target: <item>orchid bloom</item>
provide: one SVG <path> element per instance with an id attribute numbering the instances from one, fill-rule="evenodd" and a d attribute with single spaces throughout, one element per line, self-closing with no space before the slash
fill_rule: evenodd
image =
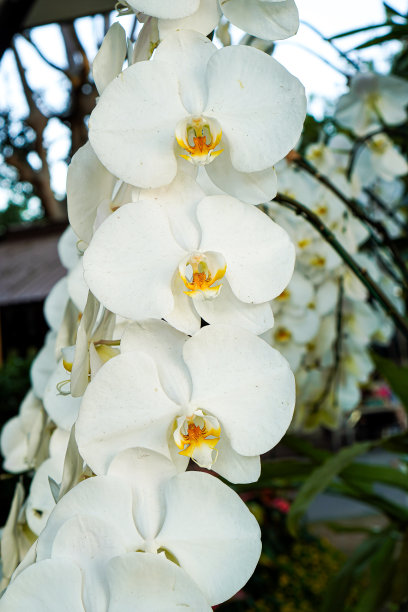
<path id="1" fill-rule="evenodd" d="M 79 451 L 88 465 L 98 474 L 104 473 L 114 456 L 120 451 L 133 446 L 144 446 L 173 458 L 177 465 L 184 470 L 190 457 L 202 467 L 211 468 L 232 482 L 252 482 L 259 477 L 259 455 L 271 449 L 280 439 L 289 426 L 294 406 L 294 385 L 293 376 L 285 359 L 265 342 L 245 330 L 227 325 L 211 325 L 201 329 L 191 339 L 161 321 L 151 321 L 140 325 L 134 324 L 127 327 L 121 342 L 121 355 L 107 362 L 91 382 L 84 394 L 76 427 L 76 435 Z"/>
<path id="2" fill-rule="evenodd" d="M 258 334 L 273 326 L 273 318 L 269 301 L 281 293 L 290 280 L 294 263 L 294 250 L 285 232 L 257 209 L 228 196 L 212 196 L 203 199 L 196 208 L 196 224 L 187 222 L 184 215 L 180 215 L 180 225 L 158 205 L 161 200 L 125 205 L 108 218 L 96 232 L 84 256 L 84 268 L 85 278 L 91 290 L 106 308 L 129 319 L 164 318 L 178 329 L 187 333 L 194 333 L 199 330 L 201 317 L 210 323 L 229 322 L 246 328 Z"/>
<path id="3" fill-rule="evenodd" d="M 408 102 L 408 84 L 406 80 L 392 75 L 384 75 L 372 73 L 358 73 L 352 78 L 349 92 L 340 97 L 335 113 L 335 117 L 340 124 L 353 130 L 357 136 L 364 136 L 381 127 L 383 122 L 387 125 L 397 125 L 406 120 L 407 116 L 405 108 Z"/>
<path id="4" fill-rule="evenodd" d="M 37 564 L 49 559 L 57 561 L 61 558 L 75 562 L 82 570 L 84 579 L 83 598 L 87 612 L 104 610 L 110 594 L 104 587 L 104 575 L 111 559 L 121 557 L 125 566 L 135 553 L 156 554 L 162 553 L 186 573 L 201 590 L 209 605 L 215 605 L 229 598 L 244 585 L 252 573 L 260 555 L 260 531 L 256 520 L 235 492 L 211 475 L 194 472 L 178 473 L 170 461 L 157 453 L 140 448 L 132 448 L 116 455 L 106 474 L 83 481 L 65 495 L 53 510 L 37 544 Z"/>
<path id="5" fill-rule="evenodd" d="M 192 31 L 179 31 L 167 37 L 156 50 L 153 60 L 139 62 L 126 69 L 105 88 L 90 119 L 90 142 L 101 163 L 114 175 L 128 183 L 145 188 L 157 187 L 169 184 L 177 174 L 177 156 L 185 156 L 196 168 L 203 166 L 211 179 L 218 187 L 251 203 L 259 203 L 274 197 L 276 190 L 276 179 L 273 167 L 296 143 L 300 135 L 305 114 L 305 100 L 303 88 L 297 79 L 273 59 L 256 49 L 240 46 L 218 49 L 205 37 Z M 166 113 L 161 112 L 166 99 Z"/>
<path id="6" fill-rule="evenodd" d="M 299 22 L 298 12 L 294 0 L 178 0 L 170 3 L 166 0 L 128 0 L 119 4 L 130 6 L 135 12 L 139 11 L 159 18 L 159 30 L 162 38 L 175 29 L 184 29 L 195 30 L 207 35 L 215 28 L 218 22 L 221 10 L 229 21 L 250 34 L 263 39 L 274 40 L 285 39 L 295 34 L 298 28 Z"/>

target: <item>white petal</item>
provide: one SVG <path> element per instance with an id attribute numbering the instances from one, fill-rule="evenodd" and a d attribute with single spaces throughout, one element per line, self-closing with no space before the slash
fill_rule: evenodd
<path id="1" fill-rule="evenodd" d="M 160 320 L 147 320 L 139 324 L 135 323 L 127 327 L 121 341 L 121 353 L 139 351 L 148 354 L 156 363 L 161 384 L 165 392 L 174 402 L 183 405 L 189 402 L 191 391 L 191 383 L 190 376 L 182 357 L 183 346 L 188 339 L 187 335 L 181 333 L 165 322 Z"/>
<path id="2" fill-rule="evenodd" d="M 63 457 L 45 459 L 36 472 L 32 481 L 26 507 L 26 515 L 28 526 L 38 536 L 43 530 L 50 514 L 55 506 L 55 501 L 50 488 L 49 477 L 53 479 L 55 482 L 60 483 L 62 477 L 63 463 Z"/>
<path id="3" fill-rule="evenodd" d="M 23 472 L 29 469 L 29 465 L 27 461 L 28 439 L 26 434 L 21 427 L 21 420 L 19 415 L 8 420 L 2 428 L 0 442 L 2 455 L 4 456 L 3 469 L 10 472 L 15 473 Z"/>
<path id="4" fill-rule="evenodd" d="M 92 237 L 94 223 L 99 205 L 106 199 L 111 200 L 113 189 L 117 179 L 103 166 L 94 152 L 89 142 L 88 142 L 76 152 L 68 169 L 67 180 L 67 200 L 69 220 L 76 234 L 88 244 Z"/>
<path id="5" fill-rule="evenodd" d="M 211 605 L 221 603 L 237 592 L 247 581 L 253 572 L 260 555 L 261 548 L 259 527 L 255 519 L 234 491 L 210 475 L 194 472 L 187 472 L 174 477 L 166 486 L 166 517 L 162 528 L 156 539 L 157 543 L 174 555 L 180 565 L 197 583 Z"/>
<path id="6" fill-rule="evenodd" d="M 303 87 L 298 80 L 277 62 L 259 50 L 245 46 L 230 46 L 219 50 L 210 59 L 207 66 L 207 78 L 209 91 L 207 106 L 203 113 L 218 120 L 230 146 L 232 164 L 239 172 L 256 172 L 269 168 L 286 155 L 296 144 L 300 136 L 305 115 L 305 97 Z"/>
<path id="7" fill-rule="evenodd" d="M 252 35 L 267 40 L 279 40 L 288 38 L 296 34 L 299 24 L 299 15 L 294 0 L 279 1 L 271 0 L 235 0 L 221 2 L 221 4 L 224 14 L 230 22 Z"/>
<path id="8" fill-rule="evenodd" d="M 61 279 L 54 285 L 46 299 L 44 305 L 44 316 L 50 328 L 57 332 L 62 324 L 65 309 L 68 299 L 67 278 L 65 277 Z"/>
<path id="9" fill-rule="evenodd" d="M 162 556 L 145 553 L 129 553 L 111 560 L 107 569 L 107 576 L 109 584 L 110 600 L 108 612 L 177 612 L 181 609 L 189 610 L 193 612 L 211 612 L 211 609 L 197 586 L 185 572 L 174 563 Z"/>
<path id="10" fill-rule="evenodd" d="M 244 330 L 226 325 L 212 325 L 204 328 L 186 343 L 184 349 L 184 359 L 190 371 L 193 383 L 193 390 L 191 404 L 217 417 L 234 450 L 241 454 L 254 456 L 266 452 L 279 442 L 289 426 L 293 413 L 295 398 L 294 378 L 285 359 L 264 341 Z"/>
<path id="11" fill-rule="evenodd" d="M 185 17 L 194 13 L 198 8 L 199 4 L 199 0 L 172 0 L 171 4 L 168 1 L 158 0 L 128 0 L 128 4 L 133 8 L 146 14 L 165 19 L 171 19 Z"/>
<path id="12" fill-rule="evenodd" d="M 200 116 L 207 102 L 207 89 L 205 80 L 202 76 L 209 59 L 217 50 L 214 44 L 205 36 L 193 31 L 187 30 L 185 31 L 178 31 L 168 36 L 159 46 L 154 57 L 154 61 L 159 61 L 166 64 L 170 70 L 175 70 L 179 83 L 181 100 L 188 114 Z"/>
<path id="13" fill-rule="evenodd" d="M 155 538 L 163 521 L 165 512 L 163 496 L 161 489 L 168 480 L 176 475 L 177 471 L 173 462 L 164 456 L 144 448 L 133 448 L 124 450 L 115 457 L 109 467 L 108 475 L 125 481 L 132 490 L 133 496 L 133 516 L 139 532 L 145 540 Z"/>
<path id="14" fill-rule="evenodd" d="M 214 159 L 212 163 L 205 166 L 206 172 L 215 185 L 229 194 L 249 204 L 258 204 L 269 201 L 275 197 L 277 192 L 277 179 L 275 171 L 273 167 L 257 172 L 240 172 L 233 167 L 228 146 L 224 138 L 222 142 L 224 149 L 223 153 Z"/>
<path id="15" fill-rule="evenodd" d="M 167 64 L 153 61 L 135 63 L 124 71 L 106 87 L 89 120 L 89 136 L 92 147 L 102 163 L 113 174 L 128 183 L 143 187 L 157 187 L 168 184 L 173 180 L 177 170 L 177 164 L 173 150 L 175 126 L 187 114 L 182 104 L 179 95 L 177 78 Z M 163 100 L 166 100 L 166 112 L 163 113 Z"/>
<path id="16" fill-rule="evenodd" d="M 266 215 L 254 207 L 228 196 L 209 196 L 200 203 L 197 209 L 197 214 L 202 230 L 200 249 L 204 251 L 211 250 L 221 252 L 227 261 L 226 277 L 235 296 L 243 302 L 258 303 L 269 301 L 281 293 L 291 278 L 294 265 L 295 251 L 287 233 Z"/>
<path id="17" fill-rule="evenodd" d="M 116 21 L 109 29 L 93 62 L 92 69 L 92 75 L 99 94 L 101 94 L 107 85 L 121 72 L 123 64 L 127 54 L 126 32 L 120 24 Z"/>
<path id="18" fill-rule="evenodd" d="M 207 35 L 215 28 L 218 23 L 220 15 L 218 0 L 200 0 L 200 5 L 197 11 L 190 16 L 183 19 L 173 20 L 174 19 L 169 20 L 167 19 L 159 21 L 159 26 L 160 38 L 163 39 L 176 29 L 191 30 Z"/>
<path id="19" fill-rule="evenodd" d="M 106 587 L 105 566 L 106 561 L 123 553 L 127 552 L 127 541 L 123 539 L 123 535 L 114 521 L 105 522 L 98 517 L 81 514 L 68 518 L 58 531 L 52 544 L 52 559 L 68 558 L 77 564 L 82 569 L 84 584 L 82 596 L 85 610 L 93 611 L 106 610 L 108 596 Z"/>
<path id="20" fill-rule="evenodd" d="M 169 185 L 163 188 L 144 190 L 140 190 L 139 200 L 146 202 L 153 202 L 160 206 L 167 216 L 169 220 L 173 235 L 179 245 L 187 251 L 196 250 L 199 243 L 200 231 L 196 215 L 196 209 L 197 205 L 205 195 L 203 191 L 197 183 L 194 177 L 188 175 L 181 169 L 179 163 L 179 169 L 173 182 Z M 187 162 L 187 165 L 193 169 L 193 166 Z"/>
<path id="21" fill-rule="evenodd" d="M 69 390 L 69 375 L 65 369 L 61 360 L 48 381 L 44 394 L 44 407 L 51 419 L 55 422 L 57 426 L 67 431 L 69 431 L 77 418 L 81 399 L 70 395 L 62 395 L 56 386 L 63 381 L 68 381 L 63 390 L 65 391 Z"/>
<path id="22" fill-rule="evenodd" d="M 37 550 L 37 560 L 41 560 L 51 556 L 56 536 L 65 522 L 74 516 L 87 516 L 118 530 L 118 539 L 121 543 L 125 542 L 129 550 L 135 550 L 141 547 L 142 539 L 135 526 L 132 511 L 132 493 L 129 486 L 118 479 L 103 476 L 85 480 L 72 489 L 58 502 L 50 516 L 47 524 L 38 541 Z"/>
<path id="23" fill-rule="evenodd" d="M 261 471 L 261 464 L 259 456 L 247 456 L 241 455 L 232 448 L 227 437 L 222 435 L 216 447 L 218 454 L 217 458 L 211 469 L 216 472 L 231 483 L 241 483 L 243 484 L 256 482 L 259 478 Z"/>
<path id="24" fill-rule="evenodd" d="M 76 266 L 72 268 L 68 274 L 67 279 L 68 292 L 71 299 L 74 304 L 79 311 L 79 312 L 83 312 L 86 302 L 88 294 L 88 288 L 84 280 L 83 263 L 82 257 L 77 263 Z"/>
<path id="25" fill-rule="evenodd" d="M 78 239 L 73 230 L 71 226 L 68 226 L 61 236 L 58 243 L 58 254 L 60 259 L 63 266 L 69 270 L 76 265 L 80 254 L 77 247 Z"/>
<path id="26" fill-rule="evenodd" d="M 123 206 L 106 220 L 96 232 L 84 256 L 84 267 L 85 279 L 92 292 L 106 308 L 126 318 L 137 320 L 148 318 L 162 318 L 172 310 L 174 302 L 171 287 L 172 278 L 179 262 L 184 253 L 174 240 L 166 217 L 160 208 L 152 202 L 139 202 Z"/>
<path id="27" fill-rule="evenodd" d="M 174 301 L 174 306 L 172 311 L 166 315 L 166 319 L 169 324 L 186 334 L 193 335 L 200 329 L 201 323 L 200 316 L 195 308 L 194 301 L 187 295 L 184 292 L 186 288 L 178 272 L 173 276 L 172 285 Z"/>
<path id="28" fill-rule="evenodd" d="M 46 335 L 45 344 L 33 361 L 30 371 L 30 377 L 34 392 L 37 397 L 42 399 L 48 380 L 56 367 L 55 350 L 56 332 L 51 331 Z"/>
<path id="29" fill-rule="evenodd" d="M 82 577 L 80 569 L 74 564 L 64 559 L 46 560 L 40 563 L 36 563 L 27 568 L 22 574 L 17 577 L 4 594 L 0 602 L 0 612 L 8 612 L 22 610 L 28 610 L 32 612 L 79 612 L 85 612 L 82 602 L 81 594 L 82 586 Z"/>
<path id="30" fill-rule="evenodd" d="M 258 335 L 273 327 L 274 321 L 273 313 L 269 302 L 258 304 L 248 304 L 239 300 L 233 294 L 227 281 L 222 283 L 222 289 L 216 298 L 212 300 L 194 300 L 194 305 L 201 318 L 210 324 L 221 323 L 235 325 Z"/>
<path id="31" fill-rule="evenodd" d="M 84 459 L 95 473 L 105 473 L 114 456 L 122 450 L 138 446 L 149 448 L 168 456 L 167 433 L 179 408 L 163 392 L 154 362 L 149 356 L 140 353 L 126 353 L 108 361 L 89 384 L 82 401 L 80 413 L 76 426 L 76 436 L 79 450 Z"/>

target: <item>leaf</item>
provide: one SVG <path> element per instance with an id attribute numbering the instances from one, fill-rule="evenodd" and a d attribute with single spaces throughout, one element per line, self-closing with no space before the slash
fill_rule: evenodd
<path id="1" fill-rule="evenodd" d="M 394 8 L 388 4 L 388 3 L 383 0 L 383 4 L 385 9 L 387 13 L 388 14 L 400 17 L 405 19 L 405 16 L 399 12 Z"/>
<path id="2" fill-rule="evenodd" d="M 372 612 L 380 609 L 386 598 L 389 593 L 395 564 L 392 560 L 394 550 L 396 542 L 396 538 L 391 533 L 388 538 L 384 541 L 372 557 L 371 562 L 369 587 L 363 591 L 362 597 L 356 606 L 354 612 Z"/>
<path id="3" fill-rule="evenodd" d="M 368 564 L 370 560 L 384 545 L 389 539 L 388 531 L 368 538 L 364 541 L 352 554 L 344 564 L 340 571 L 330 581 L 324 597 L 320 612 L 344 612 L 346 609 L 347 598 L 349 593 L 360 573 Z"/>
<path id="4" fill-rule="evenodd" d="M 378 371 L 387 381 L 396 395 L 398 396 L 408 411 L 408 367 L 402 367 L 396 364 L 391 360 L 383 357 L 375 353 L 371 353 L 371 355 Z"/>
<path id="5" fill-rule="evenodd" d="M 282 441 L 283 444 L 291 449 L 301 455 L 305 455 L 311 459 L 316 463 L 320 464 L 321 463 L 331 456 L 331 452 L 321 449 L 317 448 L 307 441 L 290 434 L 287 434 Z"/>
<path id="6" fill-rule="evenodd" d="M 408 26 L 395 26 L 389 33 L 376 37 L 357 46 L 352 49 L 354 50 L 358 50 L 381 44 L 388 41 L 395 40 L 403 39 L 408 37 Z"/>
<path id="7" fill-rule="evenodd" d="M 335 482 L 336 483 L 331 484 L 329 491 L 354 499 L 359 502 L 375 508 L 383 513 L 392 521 L 402 522 L 404 523 L 408 522 L 408 510 L 404 507 L 389 500 L 385 497 L 372 491 L 372 487 L 359 483 L 358 486 L 353 484 L 349 485 Z"/>
<path id="8" fill-rule="evenodd" d="M 361 482 L 366 484 L 378 482 L 408 491 L 408 474 L 404 471 L 397 468 L 382 465 L 378 465 L 358 463 L 354 463 L 341 472 L 341 477 L 347 482 L 360 484 Z"/>
<path id="9" fill-rule="evenodd" d="M 325 490 L 336 476 L 346 467 L 352 462 L 355 457 L 366 452 L 372 446 L 372 442 L 363 442 L 343 449 L 336 454 L 329 457 L 322 465 L 315 469 L 300 489 L 293 504 L 292 505 L 288 515 L 288 528 L 291 533 L 295 535 L 298 524 L 301 518 L 314 498 L 320 493 Z"/>
<path id="10" fill-rule="evenodd" d="M 380 24 L 375 24 L 362 27 L 354 29 L 329 37 L 329 41 L 353 35 L 359 33 L 385 27 L 389 27 L 395 25 L 393 21 L 387 21 Z"/>

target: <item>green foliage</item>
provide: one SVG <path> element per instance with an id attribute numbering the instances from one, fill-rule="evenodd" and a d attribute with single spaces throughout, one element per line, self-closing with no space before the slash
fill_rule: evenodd
<path id="1" fill-rule="evenodd" d="M 353 461 L 355 457 L 364 453 L 370 448 L 371 443 L 361 443 L 342 449 L 341 451 L 327 459 L 322 465 L 315 469 L 302 486 L 299 491 L 289 513 L 288 520 L 288 528 L 291 533 L 295 534 L 300 520 L 315 497 L 320 493 L 325 490 L 328 486 L 339 473 Z"/>
<path id="2" fill-rule="evenodd" d="M 11 353 L 0 369 L 0 387 L 1 407 L 0 420 L 2 424 L 17 413 L 21 402 L 30 387 L 29 374 L 30 367 L 36 351 L 33 349 L 28 351 L 26 357 L 20 357 Z"/>

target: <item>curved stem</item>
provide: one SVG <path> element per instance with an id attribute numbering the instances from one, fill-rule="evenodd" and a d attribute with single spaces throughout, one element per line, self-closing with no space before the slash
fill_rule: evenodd
<path id="1" fill-rule="evenodd" d="M 393 256 L 396 264 L 405 282 L 408 287 L 408 272 L 407 267 L 401 255 L 384 225 L 379 221 L 372 219 L 365 213 L 363 205 L 355 199 L 347 198 L 327 177 L 323 175 L 311 164 L 299 155 L 292 157 L 293 162 L 311 175 L 324 185 L 342 201 L 352 213 L 366 225 L 370 235 L 377 245 L 381 247 L 385 246 L 389 249 Z M 382 237 L 382 243 L 378 238 L 369 228 L 375 229 L 377 233 Z"/>
<path id="2" fill-rule="evenodd" d="M 381 307 L 387 315 L 391 317 L 397 328 L 408 338 L 408 320 L 400 314 L 393 304 L 380 287 L 371 277 L 364 268 L 361 267 L 346 250 L 317 215 L 300 202 L 282 194 L 278 193 L 276 197 L 273 201 L 301 216 L 311 224 L 335 250 L 345 263 L 355 274 L 367 289 L 372 297 Z"/>

